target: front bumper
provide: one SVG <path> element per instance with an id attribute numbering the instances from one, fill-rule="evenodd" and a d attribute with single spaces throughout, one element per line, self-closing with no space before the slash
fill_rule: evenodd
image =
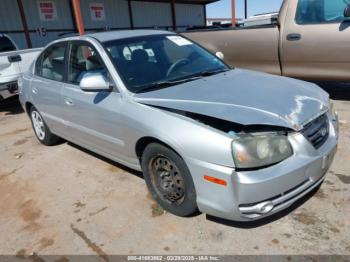
<path id="1" fill-rule="evenodd" d="M 214 216 L 237 221 L 250 221 L 260 219 L 269 216 L 282 210 L 288 207 L 311 191 L 322 183 L 335 155 L 338 141 L 338 127 L 337 119 L 330 120 L 330 130 L 328 139 L 319 149 L 315 149 L 309 141 L 300 133 L 293 134 L 289 136 L 294 152 L 293 156 L 278 164 L 268 168 L 251 171 L 238 172 L 231 168 L 219 166 L 194 160 L 188 159 L 189 164 L 189 168 L 193 176 L 197 194 L 197 203 L 200 211 Z M 226 187 L 207 182 L 203 178 L 203 174 L 212 176 L 227 181 Z"/>

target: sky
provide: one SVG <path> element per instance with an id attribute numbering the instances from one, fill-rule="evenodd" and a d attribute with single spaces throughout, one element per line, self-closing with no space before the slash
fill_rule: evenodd
<path id="1" fill-rule="evenodd" d="M 269 12 L 279 11 L 281 4 L 283 0 L 247 0 L 248 6 L 248 17 L 257 14 Z M 231 18 L 231 0 L 220 0 L 220 1 L 207 5 L 207 18 Z M 244 18 L 244 0 L 236 0 L 236 18 Z"/>

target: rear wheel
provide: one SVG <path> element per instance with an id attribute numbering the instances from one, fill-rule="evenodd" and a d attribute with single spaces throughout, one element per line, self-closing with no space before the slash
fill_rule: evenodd
<path id="1" fill-rule="evenodd" d="M 43 144 L 49 146 L 56 144 L 59 140 L 60 138 L 53 134 L 52 134 L 42 117 L 38 110 L 34 107 L 32 106 L 30 110 L 30 116 L 35 135 L 36 135 L 37 139 Z"/>
<path id="2" fill-rule="evenodd" d="M 153 142 L 152 144 L 148 145 L 144 151 L 142 157 L 142 167 L 146 183 L 150 192 L 157 203 L 170 213 L 180 216 L 189 216 L 193 214 L 197 211 L 196 194 L 192 178 L 190 173 L 184 161 L 180 156 L 170 149 L 162 145 Z"/>

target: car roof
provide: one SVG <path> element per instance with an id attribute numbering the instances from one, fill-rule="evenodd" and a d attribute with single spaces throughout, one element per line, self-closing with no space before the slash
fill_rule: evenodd
<path id="1" fill-rule="evenodd" d="M 120 30 L 116 31 L 110 31 L 106 32 L 94 33 L 86 35 L 86 36 L 95 38 L 101 42 L 104 42 L 114 40 L 129 38 L 143 36 L 155 35 L 172 34 L 176 34 L 174 33 L 169 31 L 163 30 Z"/>
<path id="2" fill-rule="evenodd" d="M 48 44 L 45 48 L 54 44 L 55 44 L 68 41 L 72 41 L 87 40 L 90 38 L 95 39 L 101 42 L 106 42 L 110 41 L 130 38 L 143 36 L 160 35 L 165 35 L 163 34 L 172 35 L 176 35 L 176 33 L 170 31 L 162 30 L 150 30 L 146 29 L 142 30 L 138 30 L 119 30 L 103 32 L 93 33 L 89 33 L 84 35 L 78 36 L 72 36 L 58 39 Z"/>

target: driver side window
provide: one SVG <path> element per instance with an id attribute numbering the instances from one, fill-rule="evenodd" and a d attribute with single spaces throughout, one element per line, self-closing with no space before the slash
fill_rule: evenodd
<path id="1" fill-rule="evenodd" d="M 93 73 L 101 73 L 107 77 L 107 70 L 104 65 L 99 55 L 96 50 L 87 44 L 81 43 L 73 43 L 71 46 L 70 58 L 68 68 L 68 82 L 72 84 L 79 85 L 81 80 L 86 74 Z"/>

